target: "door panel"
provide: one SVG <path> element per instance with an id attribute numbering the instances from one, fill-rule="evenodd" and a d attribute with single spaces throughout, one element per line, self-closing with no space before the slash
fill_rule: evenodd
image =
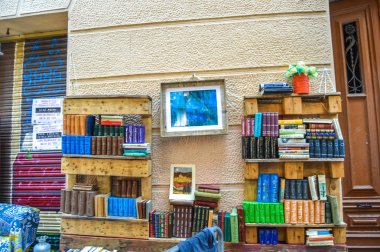
<path id="1" fill-rule="evenodd" d="M 339 116 L 346 145 L 345 172 L 343 195 L 344 219 L 348 226 L 347 232 L 348 244 L 353 248 L 375 247 L 380 249 L 380 240 L 373 241 L 373 237 L 380 237 L 380 170 L 379 145 L 380 139 L 379 74 L 379 49 L 377 44 L 380 40 L 379 29 L 378 2 L 374 0 L 343 0 L 330 3 L 331 23 L 337 91 L 341 92 L 343 112 Z"/>

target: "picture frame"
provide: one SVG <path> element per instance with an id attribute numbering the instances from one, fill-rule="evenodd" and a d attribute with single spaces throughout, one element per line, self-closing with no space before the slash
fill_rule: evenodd
<path id="1" fill-rule="evenodd" d="M 226 107 L 225 90 L 225 84 L 223 79 L 216 80 L 192 81 L 181 82 L 161 83 L 161 137 L 187 136 L 204 135 L 227 134 L 228 127 Z"/>
<path id="2" fill-rule="evenodd" d="M 195 165 L 191 164 L 172 164 L 170 172 L 170 187 L 169 200 L 194 200 L 195 185 L 196 172 Z"/>

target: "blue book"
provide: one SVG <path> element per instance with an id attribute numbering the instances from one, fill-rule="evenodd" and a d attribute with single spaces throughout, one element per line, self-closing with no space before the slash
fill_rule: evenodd
<path id="1" fill-rule="evenodd" d="M 279 178 L 277 174 L 271 174 L 270 177 L 270 193 L 269 202 L 278 202 L 279 188 Z"/>
<path id="2" fill-rule="evenodd" d="M 112 202 L 113 198 L 111 197 L 109 197 L 108 200 L 108 215 L 113 216 L 114 214 L 113 213 Z"/>
<path id="3" fill-rule="evenodd" d="M 326 230 L 320 230 L 322 231 L 317 231 L 317 234 L 320 235 L 327 235 L 331 234 L 330 231 Z"/>
<path id="4" fill-rule="evenodd" d="M 261 129 L 262 125 L 261 127 L 262 121 L 262 113 L 255 113 L 255 117 L 254 132 L 254 136 L 256 137 L 260 137 L 261 135 Z"/>
<path id="5" fill-rule="evenodd" d="M 133 143 L 133 126 L 129 124 L 130 125 L 125 125 L 125 142 L 128 143 Z"/>
<path id="6" fill-rule="evenodd" d="M 71 147 L 70 145 L 71 153 L 69 154 L 76 154 L 76 136 L 71 136 L 71 142 L 70 140 Z"/>
<path id="7" fill-rule="evenodd" d="M 321 158 L 327 158 L 327 141 L 324 139 L 322 139 L 321 142 Z"/>
<path id="8" fill-rule="evenodd" d="M 120 214 L 121 216 L 125 216 L 126 210 L 126 206 L 125 208 L 126 202 L 126 198 L 121 198 L 117 199 L 120 201 Z"/>
<path id="9" fill-rule="evenodd" d="M 313 153 L 315 153 L 314 157 L 317 158 L 321 158 L 321 144 L 320 140 L 315 140 L 314 143 L 314 148 L 315 152 Z"/>
<path id="10" fill-rule="evenodd" d="M 344 158 L 345 156 L 345 146 L 343 138 L 342 140 L 338 140 L 339 142 L 339 156 L 340 158 Z"/>
<path id="11" fill-rule="evenodd" d="M 91 155 L 91 150 L 92 140 L 92 136 L 85 136 L 85 154 L 87 155 Z"/>
<path id="12" fill-rule="evenodd" d="M 259 243 L 261 244 L 265 244 L 265 230 L 264 228 L 260 228 L 259 231 Z"/>
<path id="13" fill-rule="evenodd" d="M 275 228 L 274 227 L 271 231 L 273 232 L 271 232 L 272 234 L 272 244 L 277 245 L 278 243 L 278 230 Z"/>
<path id="14" fill-rule="evenodd" d="M 85 140 L 84 136 L 78 136 L 79 140 L 79 153 L 77 154 L 84 155 L 85 153 Z"/>
<path id="15" fill-rule="evenodd" d="M 134 198 L 131 199 L 132 203 L 132 217 L 137 217 L 136 203 L 136 199 Z"/>
<path id="16" fill-rule="evenodd" d="M 262 201 L 260 202 L 269 202 L 270 186 L 270 175 L 268 174 L 262 174 Z"/>
<path id="17" fill-rule="evenodd" d="M 333 140 L 327 140 L 327 158 L 333 158 Z"/>
<path id="18" fill-rule="evenodd" d="M 296 181 L 295 179 L 296 185 L 296 199 L 301 200 L 303 199 L 303 193 L 302 180 L 298 179 Z"/>
<path id="19" fill-rule="evenodd" d="M 284 199 L 290 199 L 290 181 L 291 180 L 287 179 L 285 181 L 285 186 Z"/>
<path id="20" fill-rule="evenodd" d="M 88 115 L 86 118 L 86 136 L 93 136 L 94 134 L 95 117 L 96 116 Z"/>
<path id="21" fill-rule="evenodd" d="M 145 143 L 145 126 L 143 125 L 138 125 L 138 143 Z"/>
<path id="22" fill-rule="evenodd" d="M 334 148 L 333 146 L 334 151 L 333 152 L 333 156 L 334 158 L 338 158 L 340 157 L 339 150 L 339 141 L 338 139 L 334 139 L 333 142 Z"/>
<path id="23" fill-rule="evenodd" d="M 265 231 L 265 244 L 270 245 L 268 244 L 272 244 L 272 233 L 270 228 L 266 228 Z"/>
<path id="24" fill-rule="evenodd" d="M 67 140 L 66 136 L 63 135 L 61 139 L 61 146 L 62 154 L 67 154 L 66 152 L 66 148 L 67 144 L 66 143 L 66 138 Z"/>
<path id="25" fill-rule="evenodd" d="M 290 179 L 292 180 L 289 180 L 290 188 L 290 194 L 289 199 L 295 199 L 297 198 L 296 185 L 296 181 L 294 179 Z"/>
<path id="26" fill-rule="evenodd" d="M 308 139 L 309 147 L 309 154 L 310 158 L 314 158 L 315 156 L 314 141 L 313 139 Z"/>
<path id="27" fill-rule="evenodd" d="M 302 199 L 304 200 L 308 200 L 309 198 L 308 193 L 309 187 L 308 183 L 308 179 L 303 179 L 302 182 Z"/>
<path id="28" fill-rule="evenodd" d="M 138 143 L 138 139 L 139 127 L 138 125 L 132 125 L 132 143 Z"/>
<path id="29" fill-rule="evenodd" d="M 259 174 L 257 188 L 257 202 L 262 202 L 262 174 Z"/>
<path id="30" fill-rule="evenodd" d="M 118 198 L 114 198 L 113 203 L 113 211 L 115 216 L 120 216 L 119 211 L 119 205 Z"/>

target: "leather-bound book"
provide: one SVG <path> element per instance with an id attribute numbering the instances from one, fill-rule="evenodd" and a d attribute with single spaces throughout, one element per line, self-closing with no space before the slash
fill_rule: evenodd
<path id="1" fill-rule="evenodd" d="M 122 189 L 123 183 L 121 179 L 117 179 L 118 187 L 117 186 L 117 191 L 116 193 L 117 197 L 122 197 Z"/>
<path id="2" fill-rule="evenodd" d="M 106 150 L 106 155 L 112 155 L 112 138 L 111 136 L 107 136 L 106 139 L 107 143 Z"/>
<path id="3" fill-rule="evenodd" d="M 102 151 L 102 137 L 96 137 L 96 155 L 101 155 Z"/>
<path id="4" fill-rule="evenodd" d="M 101 155 L 106 155 L 107 153 L 107 137 L 102 137 L 101 140 L 102 141 L 101 148 Z"/>
<path id="5" fill-rule="evenodd" d="M 120 136 L 118 138 L 118 145 L 117 154 L 118 156 L 122 156 L 123 154 L 123 138 L 124 137 Z"/>
<path id="6" fill-rule="evenodd" d="M 85 216 L 86 214 L 86 191 L 79 191 L 78 204 L 79 205 L 78 208 L 78 212 L 79 216 Z"/>
<path id="7" fill-rule="evenodd" d="M 130 181 L 132 182 L 132 188 L 131 197 L 133 198 L 137 198 L 138 194 L 137 196 L 138 192 L 138 182 L 139 181 L 135 180 Z"/>
<path id="8" fill-rule="evenodd" d="M 67 135 L 67 129 L 68 119 L 69 115 L 65 115 L 67 114 L 63 115 L 63 122 L 62 131 L 63 135 Z"/>
<path id="9" fill-rule="evenodd" d="M 86 216 L 93 216 L 95 215 L 94 204 L 94 200 L 96 193 L 95 191 L 89 191 L 87 192 L 86 193 Z"/>
<path id="10" fill-rule="evenodd" d="M 84 115 L 80 115 L 79 118 L 80 116 L 79 121 L 80 119 L 79 124 L 79 135 L 84 136 L 86 135 L 86 117 L 88 116 Z"/>
<path id="11" fill-rule="evenodd" d="M 70 118 L 70 135 L 75 135 L 75 115 L 71 115 Z"/>
<path id="12" fill-rule="evenodd" d="M 65 190 L 65 210 L 64 212 L 68 214 L 72 213 L 71 212 L 71 194 L 72 190 Z"/>
<path id="13" fill-rule="evenodd" d="M 125 197 L 131 198 L 132 194 L 132 180 L 126 180 L 127 186 L 127 196 Z"/>
<path id="14" fill-rule="evenodd" d="M 61 192 L 60 208 L 60 212 L 65 213 L 65 189 L 62 189 Z"/>
<path id="15" fill-rule="evenodd" d="M 78 197 L 79 191 L 77 191 L 73 190 L 71 193 L 71 214 L 74 215 L 78 215 Z"/>
<path id="16" fill-rule="evenodd" d="M 116 196 L 118 184 L 117 177 L 112 177 L 111 180 L 111 196 L 119 197 L 117 195 Z"/>
<path id="17" fill-rule="evenodd" d="M 123 179 L 120 181 L 122 182 L 121 197 L 127 197 L 127 180 Z"/>
<path id="18" fill-rule="evenodd" d="M 110 153 L 114 156 L 118 155 L 118 145 L 119 147 L 118 142 L 118 137 L 113 136 L 112 139 L 112 153 Z"/>
<path id="19" fill-rule="evenodd" d="M 91 155 L 96 155 L 97 153 L 97 138 L 99 137 L 92 137 L 91 146 Z"/>
<path id="20" fill-rule="evenodd" d="M 81 115 L 75 115 L 74 118 L 74 135 L 78 136 L 79 134 L 80 136 L 80 119 Z"/>

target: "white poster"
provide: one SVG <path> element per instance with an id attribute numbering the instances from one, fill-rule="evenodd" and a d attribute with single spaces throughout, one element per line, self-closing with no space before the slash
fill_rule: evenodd
<path id="1" fill-rule="evenodd" d="M 33 128 L 33 151 L 54 150 L 61 150 L 62 124 L 56 124 L 54 125 L 34 125 Z"/>
<path id="2" fill-rule="evenodd" d="M 51 98 L 49 99 L 35 99 L 33 100 L 32 109 L 32 123 L 33 125 L 40 124 L 49 124 L 47 125 L 56 124 L 62 124 L 62 110 L 63 98 Z"/>

